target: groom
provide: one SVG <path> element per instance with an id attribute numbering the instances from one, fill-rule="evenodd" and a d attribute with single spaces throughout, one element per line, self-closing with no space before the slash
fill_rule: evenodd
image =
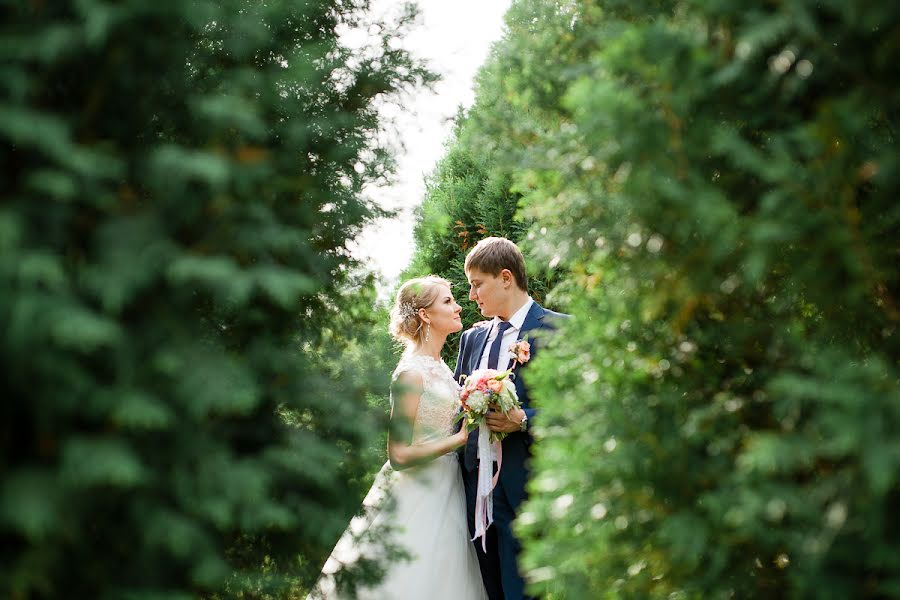
<path id="1" fill-rule="evenodd" d="M 536 351 L 534 334 L 542 330 L 552 330 L 556 319 L 567 316 L 542 308 L 529 297 L 524 259 L 518 247 L 507 238 L 491 237 L 482 240 L 470 251 L 465 260 L 464 268 L 470 286 L 469 299 L 477 303 L 482 314 L 492 320 L 462 333 L 455 374 L 457 381 L 476 370 L 487 368 L 505 370 L 515 365 L 509 348 L 520 340 L 530 341 L 533 356 Z M 525 485 L 528 478 L 528 462 L 533 441 L 530 430 L 538 411 L 530 407 L 528 392 L 521 375 L 525 366 L 516 364 L 514 382 L 522 408 L 487 414 L 486 421 L 491 430 L 508 434 L 502 442 L 502 466 L 498 482 L 493 492 L 493 525 L 488 529 L 486 554 L 482 549 L 480 538 L 475 544 L 484 583 L 490 600 L 524 600 L 524 582 L 517 567 L 517 557 L 521 546 L 511 530 L 519 506 L 526 497 Z M 470 433 L 461 461 L 465 487 L 470 535 L 474 535 L 474 521 L 479 463 L 477 453 L 478 429 Z"/>

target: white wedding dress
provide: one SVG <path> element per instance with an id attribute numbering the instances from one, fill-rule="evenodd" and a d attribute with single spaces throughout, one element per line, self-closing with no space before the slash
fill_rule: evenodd
<path id="1" fill-rule="evenodd" d="M 473 544 L 469 541 L 464 490 L 456 452 L 450 452 L 427 463 L 400 471 L 393 470 L 388 462 L 383 466 L 363 503 L 366 511 L 353 519 L 323 568 L 322 575 L 307 600 L 334 600 L 342 597 L 336 590 L 333 574 L 343 566 L 353 564 L 362 556 L 373 559 L 381 556 L 377 539 L 367 539 L 366 534 L 387 527 L 391 532 L 390 541 L 404 550 L 411 559 L 388 564 L 383 580 L 373 588 L 364 588 L 357 591 L 360 600 L 480 600 L 486 597 Z M 452 435 L 459 405 L 458 396 L 459 388 L 446 364 L 426 356 L 405 354 L 392 375 L 394 380 L 403 372 L 414 372 L 422 376 L 424 389 L 413 426 L 413 444 L 431 441 Z M 377 532 L 369 537 L 380 537 Z"/>

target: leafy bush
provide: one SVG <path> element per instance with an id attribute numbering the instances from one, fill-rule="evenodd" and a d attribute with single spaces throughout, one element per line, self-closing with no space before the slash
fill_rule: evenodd
<path id="1" fill-rule="evenodd" d="M 518 217 L 531 222 L 529 249 L 535 261 L 564 270 L 550 298 L 576 315 L 553 350 L 541 353 L 527 373 L 535 401 L 540 406 L 532 496 L 517 524 L 526 546 L 523 562 L 534 589 L 562 598 L 900 598 L 900 527 L 893 508 L 900 499 L 900 403 L 897 326 L 900 295 L 897 114 L 898 7 L 882 3 L 599 2 L 518 1 L 507 16 L 508 34 L 485 69 L 471 120 L 478 123 L 480 146 L 492 150 L 489 169 L 505 171 L 521 197 Z"/>
<path id="2" fill-rule="evenodd" d="M 373 302 L 371 282 L 353 282 L 345 243 L 378 211 L 360 199 L 359 189 L 391 168 L 388 153 L 373 142 L 379 123 L 373 99 L 431 78 L 390 42 L 405 24 L 386 23 L 368 50 L 353 56 L 338 43 L 336 30 L 353 26 L 368 5 L 365 1 L 280 3 L 222 1 L 113 3 L 88 1 L 8 3 L 1 9 L 4 65 L 0 73 L 0 133 L 4 177 L 0 184 L 0 311 L 4 335 L 0 350 L 7 393 L 0 420 L 0 453 L 4 475 L 0 495 L 0 594 L 13 598 L 90 597 L 191 597 L 222 589 L 236 568 L 245 572 L 230 591 L 258 596 L 278 589 L 285 581 L 258 572 L 265 558 L 269 575 L 291 574 L 308 583 L 357 505 L 372 456 L 358 451 L 371 446 L 376 423 L 366 400 L 387 390 L 371 387 L 366 374 L 341 371 L 353 365 L 354 339 L 372 321 L 346 318 Z"/>

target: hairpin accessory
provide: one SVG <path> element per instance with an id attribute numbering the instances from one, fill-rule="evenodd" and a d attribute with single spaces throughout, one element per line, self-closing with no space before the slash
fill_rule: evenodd
<path id="1" fill-rule="evenodd" d="M 399 315 L 404 318 L 408 318 L 417 314 L 417 311 L 410 302 L 404 302 L 400 304 L 399 311 Z"/>

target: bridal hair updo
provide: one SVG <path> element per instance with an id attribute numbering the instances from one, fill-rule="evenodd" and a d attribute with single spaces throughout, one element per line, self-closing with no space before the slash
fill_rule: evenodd
<path id="1" fill-rule="evenodd" d="M 426 326 L 419 316 L 419 309 L 430 307 L 436 300 L 441 286 L 451 287 L 450 281 L 434 275 L 424 277 L 411 279 L 403 284 L 399 290 L 393 307 L 390 313 L 390 320 L 389 331 L 396 340 L 408 345 L 420 345 L 425 338 Z"/>

